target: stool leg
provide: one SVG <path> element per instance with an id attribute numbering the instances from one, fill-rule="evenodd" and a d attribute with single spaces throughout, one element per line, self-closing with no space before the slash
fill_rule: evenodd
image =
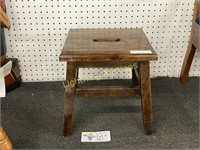
<path id="1" fill-rule="evenodd" d="M 150 75 L 149 62 L 140 62 L 140 69 L 141 85 L 141 100 L 142 108 L 143 122 L 144 128 L 147 135 L 149 135 L 153 133 L 152 120 L 152 107 L 151 92 Z"/>
<path id="2" fill-rule="evenodd" d="M 79 68 L 76 68 L 76 72 L 75 76 L 76 82 L 75 88 L 79 87 L 78 86 L 78 80 L 79 72 Z"/>
<path id="3" fill-rule="evenodd" d="M 69 83 L 69 84 L 66 88 L 65 94 L 66 98 L 65 96 L 64 111 L 64 123 L 63 136 L 70 136 L 72 133 L 73 116 L 74 99 L 75 89 L 75 83 L 74 79 L 75 79 L 76 68 L 75 63 L 71 62 L 68 62 L 67 65 L 67 75 L 66 80 L 67 78 L 67 83 Z"/>
<path id="4" fill-rule="evenodd" d="M 132 86 L 135 87 L 139 86 L 139 80 L 140 80 L 137 75 L 137 74 L 139 71 L 137 67 L 136 71 L 133 67 L 132 69 Z M 137 73 L 136 74 L 136 72 L 137 72 Z"/>
<path id="5" fill-rule="evenodd" d="M 188 49 L 185 56 L 181 72 L 180 78 L 180 82 L 182 83 L 186 83 L 188 80 L 188 76 L 191 65 L 195 54 L 196 49 L 194 45 L 192 43 L 192 46 L 188 48 Z"/>

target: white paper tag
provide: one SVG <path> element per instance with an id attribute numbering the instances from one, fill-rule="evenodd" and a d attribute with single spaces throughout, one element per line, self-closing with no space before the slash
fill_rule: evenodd
<path id="1" fill-rule="evenodd" d="M 150 50 L 130 50 L 130 53 L 133 54 L 152 54 L 152 51 Z"/>
<path id="2" fill-rule="evenodd" d="M 10 61 L 7 63 L 2 67 L 4 71 L 4 76 L 7 76 L 10 72 L 12 68 L 12 61 Z"/>
<path id="3" fill-rule="evenodd" d="M 0 88 L 1 86 L 0 91 L 0 98 L 3 97 L 7 96 L 6 95 L 5 83 L 4 76 L 4 72 L 3 68 L 0 68 Z"/>
<path id="4" fill-rule="evenodd" d="M 99 132 L 82 132 L 81 138 L 81 142 L 107 142 L 111 141 L 110 131 L 101 131 Z"/>

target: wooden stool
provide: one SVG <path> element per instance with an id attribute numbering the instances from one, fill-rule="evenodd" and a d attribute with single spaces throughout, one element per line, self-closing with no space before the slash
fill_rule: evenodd
<path id="1" fill-rule="evenodd" d="M 197 24 L 195 20 L 199 13 L 200 4 L 199 0 L 195 0 L 194 7 L 194 11 L 193 15 L 192 26 L 190 38 L 189 42 L 185 56 L 182 67 L 180 77 L 180 82 L 183 83 L 187 83 L 188 79 L 188 76 L 190 69 L 195 53 L 196 49 L 200 49 L 200 41 L 199 43 L 200 37 L 200 25 Z"/>
<path id="2" fill-rule="evenodd" d="M 73 112 L 74 102 L 74 98 L 77 94 L 77 96 L 133 96 L 138 94 L 141 95 L 142 110 L 143 118 L 143 123 L 146 134 L 153 134 L 152 121 L 152 108 L 151 91 L 150 76 L 149 61 L 157 60 L 157 55 L 153 49 L 146 36 L 142 29 L 136 28 L 138 29 L 71 29 L 68 34 L 63 50 L 60 56 L 60 61 L 64 61 L 67 62 L 67 73 L 66 82 L 68 85 L 65 89 L 65 95 L 66 95 L 64 107 L 64 127 L 63 136 L 70 136 L 72 132 Z M 133 87 L 120 87 L 116 86 L 108 87 L 97 86 L 89 87 L 81 87 L 76 86 L 78 82 L 78 68 L 90 68 L 117 67 L 121 66 L 132 67 L 136 64 L 140 65 L 139 66 L 139 80 L 135 79 L 136 75 L 133 70 Z M 135 86 L 138 82 L 140 86 Z"/>

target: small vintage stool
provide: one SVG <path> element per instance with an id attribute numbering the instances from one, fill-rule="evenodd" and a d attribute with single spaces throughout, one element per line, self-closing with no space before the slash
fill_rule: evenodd
<path id="1" fill-rule="evenodd" d="M 73 118 L 73 114 L 74 98 L 76 95 L 81 96 L 133 96 L 138 94 L 141 95 L 142 109 L 143 119 L 143 123 L 146 134 L 153 134 L 152 121 L 152 106 L 151 93 L 150 74 L 149 61 L 153 61 L 157 60 L 157 55 L 153 49 L 146 36 L 142 29 L 137 28 L 135 29 L 71 29 L 68 34 L 63 50 L 60 56 L 60 61 L 64 61 L 67 62 L 67 73 L 66 82 L 71 84 L 65 88 L 65 92 L 66 96 L 64 107 L 64 127 L 63 136 L 70 136 L 71 134 Z M 137 75 L 132 68 L 133 78 L 133 87 L 122 87 L 114 86 L 108 87 L 103 86 L 81 87 L 76 86 L 78 79 L 78 68 L 94 68 L 115 67 L 124 66 L 126 67 L 136 63 L 137 63 L 139 67 L 139 80 L 136 79 Z M 138 82 L 138 86 L 136 86 Z"/>

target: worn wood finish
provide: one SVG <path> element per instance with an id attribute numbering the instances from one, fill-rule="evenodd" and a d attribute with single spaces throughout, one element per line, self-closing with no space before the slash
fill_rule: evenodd
<path id="1" fill-rule="evenodd" d="M 157 60 L 156 55 L 152 55 L 148 57 L 145 55 L 119 55 L 115 54 L 111 55 L 103 54 L 99 55 L 101 54 L 93 54 L 89 55 L 91 54 L 86 55 L 82 54 L 83 55 L 79 54 L 75 55 L 70 54 L 72 55 L 67 55 L 63 54 L 60 58 L 61 61 L 75 61 L 73 62 L 82 61 L 102 61 L 100 62 L 109 61 L 116 61 L 116 62 L 120 60 L 121 61 L 126 61 L 130 60 L 139 61 L 149 61 L 149 60 L 153 61 Z"/>
<path id="2" fill-rule="evenodd" d="M 153 133 L 152 120 L 152 107 L 151 92 L 150 75 L 149 62 L 140 62 L 140 69 L 141 85 L 141 98 L 142 108 L 143 122 L 144 128 L 147 135 L 149 135 Z"/>
<path id="3" fill-rule="evenodd" d="M 150 84 L 149 65 L 149 61 L 153 60 L 157 60 L 157 55 L 149 42 L 142 29 L 75 29 L 70 30 L 62 52 L 60 56 L 60 61 L 68 61 L 67 68 L 67 84 L 71 81 L 74 82 L 73 80 L 78 78 L 78 68 L 103 68 L 110 67 L 108 68 L 123 67 L 133 67 L 140 66 L 139 72 L 139 78 L 133 70 L 132 72 L 132 80 L 133 86 L 129 87 L 111 86 L 110 87 L 106 86 L 96 87 L 98 86 L 88 87 L 80 87 L 76 85 L 66 88 L 65 112 L 64 123 L 64 131 L 62 135 L 67 136 L 71 135 L 72 126 L 73 118 L 73 113 L 74 97 L 77 96 L 134 96 L 138 94 L 142 96 L 142 105 L 143 121 L 145 130 L 147 134 L 151 134 L 153 130 L 152 129 L 152 112 L 151 95 Z M 153 54 L 141 54 L 143 55 L 130 54 L 130 50 L 151 50 Z"/>
<path id="4" fill-rule="evenodd" d="M 136 29 L 71 29 L 68 34 L 63 50 L 60 56 L 60 60 L 63 61 L 74 61 L 78 62 L 95 61 L 132 61 L 130 60 L 139 61 L 144 61 L 157 60 L 157 56 L 151 45 L 146 37 L 146 36 L 142 29 L 138 28 Z M 153 54 L 143 55 L 132 55 L 130 54 L 130 50 L 151 50 Z M 121 39 L 118 42 L 95 42 L 94 39 L 101 39 L 101 41 L 102 41 L 103 38 L 108 39 Z"/>
<path id="5" fill-rule="evenodd" d="M 63 135 L 66 136 L 70 136 L 72 132 L 71 129 L 72 131 L 73 117 L 73 113 L 74 101 L 75 87 L 71 87 L 69 86 L 64 90 L 66 90 L 65 94 L 66 98 L 65 96 L 64 112 L 64 124 Z M 68 62 L 67 65 L 67 75 L 66 79 L 70 82 L 70 81 L 74 80 L 76 71 L 76 67 L 74 62 Z"/>
<path id="6" fill-rule="evenodd" d="M 196 48 L 194 45 L 198 46 L 200 42 L 199 41 L 199 36 L 200 30 L 198 26 L 195 21 L 198 14 L 199 14 L 199 10 L 200 4 L 198 1 L 199 0 L 195 0 L 194 7 L 194 11 L 193 15 L 192 24 L 191 33 L 189 42 L 185 56 L 182 67 L 180 77 L 180 82 L 183 83 L 187 83 L 188 79 L 188 76 L 189 72 L 194 56 L 197 46 Z M 198 33 L 195 33 L 196 32 Z"/>
<path id="7" fill-rule="evenodd" d="M 138 88 L 125 87 L 113 86 L 107 87 L 109 86 L 103 87 L 105 86 L 94 86 L 92 87 L 77 88 L 76 91 L 76 95 L 79 96 L 133 96 L 140 95 L 140 89 Z"/>

